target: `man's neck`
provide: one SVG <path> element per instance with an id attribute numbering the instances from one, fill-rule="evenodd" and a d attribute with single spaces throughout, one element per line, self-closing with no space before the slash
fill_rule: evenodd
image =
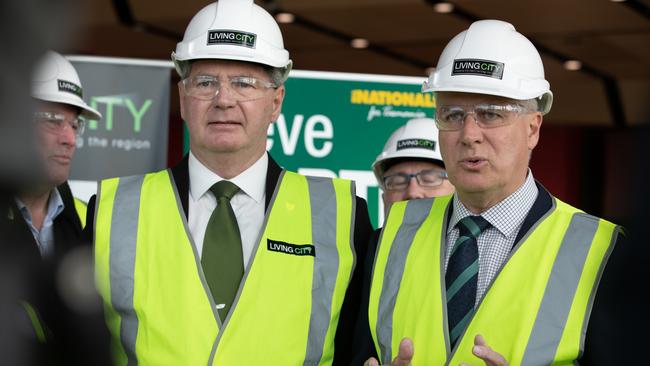
<path id="1" fill-rule="evenodd" d="M 207 155 L 202 152 L 191 151 L 197 160 L 217 175 L 225 179 L 231 179 L 237 176 L 252 166 L 255 162 L 259 160 L 265 152 L 263 149 L 262 151 L 254 154 L 228 153 L 216 153 Z"/>
<path id="2" fill-rule="evenodd" d="M 53 188 L 46 189 L 41 189 L 19 194 L 18 197 L 28 210 L 32 219 L 32 223 L 37 230 L 41 230 L 45 218 L 47 214 L 49 198 Z"/>
<path id="3" fill-rule="evenodd" d="M 510 185 L 501 189 L 473 192 L 462 191 L 461 189 L 457 189 L 458 198 L 466 208 L 474 214 L 478 215 L 486 211 L 511 195 L 526 183 L 527 173 L 515 184 Z"/>

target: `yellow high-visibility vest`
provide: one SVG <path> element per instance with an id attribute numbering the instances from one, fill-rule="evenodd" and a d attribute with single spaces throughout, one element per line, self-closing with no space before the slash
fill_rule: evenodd
<path id="1" fill-rule="evenodd" d="M 192 242 L 178 192 L 169 170 L 139 176 L 109 179 L 101 182 L 97 203 L 95 238 L 96 281 L 106 309 L 106 315 L 118 364 L 137 363 L 146 365 L 331 365 L 333 359 L 335 334 L 342 304 L 355 262 L 352 234 L 355 205 L 354 184 L 349 180 L 307 177 L 289 172 L 282 173 L 266 215 L 263 227 L 229 314 L 222 325 L 202 270 L 200 259 Z"/>
<path id="2" fill-rule="evenodd" d="M 87 208 L 87 204 L 79 199 L 77 198 L 73 198 L 75 210 L 80 220 L 81 225 L 82 229 L 85 227 L 86 222 Z"/>
<path id="3" fill-rule="evenodd" d="M 456 365 L 463 363 L 478 365 L 484 363 L 471 353 L 476 333 L 483 335 L 491 348 L 504 356 L 511 365 L 572 365 L 581 353 L 592 303 L 601 274 L 620 231 L 619 227 L 609 222 L 587 214 L 553 198 L 553 208 L 536 223 L 516 246 L 477 307 L 469 325 L 459 339 L 454 349 L 450 349 L 446 304 L 444 268 L 446 242 L 447 211 L 450 206 L 451 196 L 433 199 L 415 200 L 394 204 L 384 227 L 375 261 L 369 303 L 369 324 L 377 352 L 383 362 L 387 362 L 396 356 L 400 340 L 404 337 L 413 338 L 415 349 L 413 365 Z"/>

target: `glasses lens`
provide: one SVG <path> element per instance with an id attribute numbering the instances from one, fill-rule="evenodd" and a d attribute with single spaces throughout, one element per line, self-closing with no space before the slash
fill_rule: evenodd
<path id="1" fill-rule="evenodd" d="M 511 121 L 514 116 L 512 110 L 509 105 L 477 105 L 474 110 L 477 120 L 481 126 L 485 128 L 489 128 L 498 127 L 506 124 Z"/>
<path id="2" fill-rule="evenodd" d="M 384 189 L 391 191 L 400 191 L 405 189 L 408 185 L 410 178 L 409 176 L 401 174 L 398 174 L 384 177 Z"/>
<path id="3" fill-rule="evenodd" d="M 465 110 L 460 107 L 451 106 L 453 107 L 439 107 L 436 111 L 436 124 L 440 130 L 457 130 L 461 128 L 466 114 Z"/>
<path id="4" fill-rule="evenodd" d="M 254 78 L 250 77 L 235 77 L 230 80 L 230 85 L 231 89 L 237 94 L 239 100 L 243 101 L 246 100 L 251 100 L 258 99 L 264 96 L 265 90 L 267 89 L 266 85 L 262 82 Z"/>
<path id="5" fill-rule="evenodd" d="M 80 136 L 84 134 L 86 124 L 85 120 L 81 119 L 82 118 L 78 118 L 73 121 L 72 125 L 75 130 L 77 136 Z"/>
<path id="6" fill-rule="evenodd" d="M 49 112 L 36 112 L 34 116 L 35 116 L 35 121 L 41 126 L 49 131 L 56 132 L 60 130 L 62 126 L 65 121 L 65 117 L 62 115 Z"/>
<path id="7" fill-rule="evenodd" d="M 433 187 L 438 186 L 442 184 L 446 176 L 446 172 L 436 169 L 427 169 L 429 170 L 424 170 L 418 173 L 417 178 L 418 176 L 418 182 L 421 186 L 426 187 Z"/>
<path id="8" fill-rule="evenodd" d="M 213 77 L 209 76 L 201 75 L 192 77 L 183 80 L 183 85 L 185 86 L 185 90 L 187 94 L 194 97 L 198 99 L 207 100 L 211 100 L 216 94 L 219 87 L 219 80 Z"/>

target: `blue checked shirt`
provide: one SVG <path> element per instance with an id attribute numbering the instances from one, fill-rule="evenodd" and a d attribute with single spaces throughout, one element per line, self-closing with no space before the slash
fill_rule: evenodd
<path id="1" fill-rule="evenodd" d="M 479 303 L 488 288 L 508 258 L 520 228 L 524 220 L 534 203 L 538 195 L 538 190 L 531 172 L 529 168 L 525 183 L 513 193 L 502 201 L 480 214 L 492 225 L 480 234 L 477 241 L 479 256 L 479 267 L 477 293 L 475 307 Z M 473 215 L 460 201 L 456 192 L 453 198 L 453 212 L 447 228 L 445 271 L 451 254 L 452 247 L 459 235 L 459 229 L 455 226 L 459 221 L 467 216 Z"/>

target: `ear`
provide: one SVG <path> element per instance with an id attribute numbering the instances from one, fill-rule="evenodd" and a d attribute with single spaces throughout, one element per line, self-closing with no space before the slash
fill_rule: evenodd
<path id="1" fill-rule="evenodd" d="M 276 89 L 275 94 L 273 98 L 272 105 L 272 112 L 271 117 L 272 117 L 271 121 L 275 121 L 278 119 L 281 112 L 283 102 L 285 94 L 285 86 L 283 85 Z"/>
<path id="2" fill-rule="evenodd" d="M 180 107 L 180 111 L 182 119 L 185 120 L 185 111 L 184 102 L 185 100 L 184 95 L 185 95 L 183 90 L 182 81 L 179 81 L 177 85 L 178 87 L 179 99 Z"/>
<path id="3" fill-rule="evenodd" d="M 527 129 L 527 142 L 528 148 L 531 152 L 535 148 L 539 140 L 539 136 L 543 119 L 541 112 L 534 112 L 528 120 Z"/>

